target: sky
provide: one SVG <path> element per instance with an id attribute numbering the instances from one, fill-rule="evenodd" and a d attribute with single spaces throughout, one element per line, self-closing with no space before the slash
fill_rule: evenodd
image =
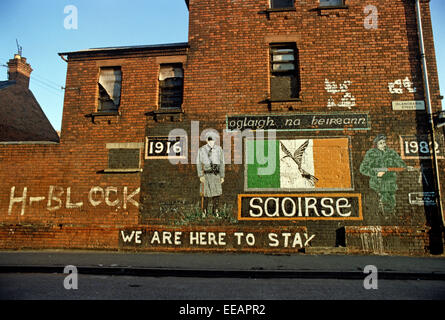
<path id="1" fill-rule="evenodd" d="M 187 42 L 188 38 L 188 11 L 184 0 L 164 0 L 160 1 L 150 0 L 29 0 L 0 0 L 0 81 L 7 80 L 7 71 L 6 64 L 17 52 L 16 38 L 23 49 L 23 55 L 34 70 L 31 75 L 30 88 L 56 131 L 61 129 L 64 91 L 61 89 L 65 84 L 67 65 L 57 54 L 61 52 L 75 51 L 90 48 Z M 445 0 L 431 0 L 430 4 L 432 15 L 433 29 L 441 95 L 445 95 L 445 18 Z M 77 28 L 69 28 L 76 21 L 69 19 L 74 12 L 64 10 L 68 6 L 75 6 L 77 10 Z"/>

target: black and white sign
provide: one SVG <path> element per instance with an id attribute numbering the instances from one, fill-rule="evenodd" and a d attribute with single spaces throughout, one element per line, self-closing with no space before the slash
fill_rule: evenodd
<path id="1" fill-rule="evenodd" d="M 145 159 L 181 159 L 185 157 L 187 139 L 186 141 L 186 136 L 170 138 L 167 136 L 158 136 L 156 137 L 146 137 L 145 155 Z"/>
<path id="2" fill-rule="evenodd" d="M 243 131 L 248 129 L 253 130 L 266 130 L 289 131 L 308 131 L 331 130 L 370 130 L 370 123 L 368 114 L 364 113 L 311 113 L 309 114 L 294 114 L 272 115 L 239 115 L 227 116 L 227 129 L 232 131 L 237 130 Z"/>
<path id="3" fill-rule="evenodd" d="M 242 194 L 238 195 L 238 219 L 241 220 L 362 220 L 362 203 L 360 194 L 278 194 L 274 195 L 256 194 Z"/>
<path id="4" fill-rule="evenodd" d="M 425 102 L 423 101 L 394 101 L 393 100 L 392 105 L 393 110 L 400 111 L 425 110 Z"/>
<path id="5" fill-rule="evenodd" d="M 430 159 L 432 155 L 432 144 L 430 136 L 422 135 L 414 135 L 410 136 L 400 136 L 402 152 L 402 158 L 407 159 L 417 158 L 424 159 Z M 443 159 L 444 157 L 444 150 L 443 137 L 441 137 L 435 141 L 435 149 L 437 157 Z"/>

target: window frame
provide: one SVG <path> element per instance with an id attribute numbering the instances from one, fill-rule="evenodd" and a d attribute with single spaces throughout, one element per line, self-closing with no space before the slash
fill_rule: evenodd
<path id="1" fill-rule="evenodd" d="M 319 4 L 319 8 L 334 8 L 345 7 L 345 0 L 338 0 L 342 2 L 339 4 L 323 4 L 322 1 L 324 0 L 318 0 Z M 327 0 L 329 1 L 331 0 Z"/>
<path id="2" fill-rule="evenodd" d="M 161 110 L 166 110 L 171 111 L 182 110 L 182 107 L 184 99 L 184 70 L 183 63 L 179 62 L 177 63 L 161 63 L 159 66 L 158 83 L 158 109 Z M 182 79 L 182 82 L 180 86 L 174 86 L 170 87 L 171 91 L 173 91 L 177 88 L 180 88 L 180 92 L 181 96 L 179 105 L 175 107 L 167 107 L 163 106 L 162 96 L 163 94 L 162 90 L 168 88 L 166 87 L 162 87 L 162 82 L 166 81 L 168 79 L 176 79 L 178 78 Z M 164 80 L 159 80 L 162 68 L 166 68 L 164 67 L 181 68 L 182 72 L 182 77 L 177 77 L 167 78 Z"/>
<path id="3" fill-rule="evenodd" d="M 121 105 L 122 93 L 123 74 L 122 70 L 122 66 L 115 65 L 117 66 L 103 66 L 99 67 L 99 75 L 97 83 L 98 96 L 97 97 L 97 107 L 96 109 L 97 113 L 110 114 L 114 113 L 118 113 Z M 113 70 L 117 71 L 118 70 L 120 74 L 120 82 L 119 99 L 119 103 L 116 105 L 112 99 L 105 100 L 106 102 L 110 102 L 114 104 L 114 108 L 104 108 L 104 103 L 101 98 L 101 90 L 105 90 L 101 84 L 100 83 L 100 79 L 103 70 Z M 106 94 L 108 94 L 107 91 Z"/>
<path id="4" fill-rule="evenodd" d="M 281 7 L 276 7 L 273 5 L 274 1 L 275 0 L 269 0 L 269 9 L 274 10 L 279 10 L 294 9 L 295 7 L 295 0 L 288 0 L 292 2 L 293 3 L 289 6 Z"/>
<path id="5" fill-rule="evenodd" d="M 272 102 L 298 101 L 300 100 L 301 84 L 299 62 L 299 54 L 297 44 L 294 42 L 276 42 L 274 43 L 269 43 L 269 79 L 270 85 L 269 100 Z M 272 82 L 274 77 L 287 77 L 292 78 L 296 83 L 295 88 L 293 88 L 294 92 L 288 97 L 279 98 L 275 98 L 273 92 Z M 274 49 L 280 49 L 278 48 L 287 49 L 292 49 L 292 51 L 294 56 L 294 60 L 287 60 L 283 62 L 274 61 Z M 293 61 L 294 69 L 292 70 L 274 70 L 274 64 L 282 64 L 289 63 L 289 61 Z"/>

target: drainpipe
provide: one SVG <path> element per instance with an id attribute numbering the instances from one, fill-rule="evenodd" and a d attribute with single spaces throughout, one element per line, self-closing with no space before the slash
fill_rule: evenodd
<path id="1" fill-rule="evenodd" d="M 431 103 L 431 99 L 429 81 L 425 50 L 423 32 L 422 20 L 421 15 L 420 0 L 416 0 L 416 8 L 417 20 L 419 39 L 420 53 L 422 62 L 423 70 L 426 103 L 430 126 L 431 126 L 432 151 L 436 180 L 437 200 L 438 210 L 441 216 L 442 220 L 442 227 L 445 223 L 445 218 L 444 218 L 441 193 L 441 186 L 438 165 L 437 155 L 435 146 L 436 146 L 435 132 L 434 121 Z"/>

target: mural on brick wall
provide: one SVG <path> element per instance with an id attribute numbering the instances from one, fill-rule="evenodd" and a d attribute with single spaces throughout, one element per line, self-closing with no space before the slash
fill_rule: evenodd
<path id="1" fill-rule="evenodd" d="M 305 221 L 312 220 L 362 220 L 362 207 L 361 194 L 351 193 L 307 193 L 303 194 L 242 194 L 238 195 L 238 220 L 249 221 L 263 221 L 267 220 L 272 221 L 290 221 L 301 220 Z"/>
<path id="2" fill-rule="evenodd" d="M 204 217 L 211 212 L 217 216 L 219 215 L 220 208 L 219 207 L 219 200 L 222 194 L 222 185 L 224 182 L 225 172 L 224 153 L 221 147 L 215 144 L 218 137 L 217 137 L 215 133 L 209 132 L 206 136 L 207 144 L 203 146 L 199 149 L 196 164 L 198 176 L 200 180 L 201 209 Z"/>
<path id="3" fill-rule="evenodd" d="M 349 146 L 349 138 L 336 138 L 302 139 L 296 138 L 292 139 L 258 140 L 246 139 L 246 157 L 245 190 L 266 191 L 314 190 L 352 190 L 352 185 Z M 259 174 L 260 169 L 270 166 L 270 160 L 265 164 L 262 158 L 264 150 L 271 150 L 276 154 L 272 156 L 268 154 L 264 156 L 274 161 L 273 170 L 268 174 Z"/>
<path id="4" fill-rule="evenodd" d="M 249 251 L 261 249 L 286 249 L 294 251 L 310 246 L 311 242 L 317 235 L 308 233 L 306 227 L 291 228 L 281 228 L 281 230 L 269 230 L 271 229 L 263 226 L 262 230 L 251 229 L 220 231 L 209 231 L 183 230 L 181 231 L 169 229 L 158 230 L 151 228 L 140 230 L 129 229 L 120 231 L 119 236 L 119 241 L 121 246 L 132 247 L 141 247 L 171 249 L 181 248 L 186 247 L 200 249 L 211 249 L 225 251 Z"/>
<path id="5" fill-rule="evenodd" d="M 308 193 L 309 192 L 332 191 L 353 191 L 353 186 L 351 169 L 350 146 L 349 137 L 338 137 L 306 138 L 296 137 L 281 139 L 261 139 L 245 138 L 245 178 L 244 189 L 248 192 L 269 192 L 269 194 L 238 194 L 238 220 L 245 220 L 328 220 L 332 219 L 343 220 L 362 220 L 361 194 L 337 193 Z M 289 193 L 293 191 L 303 191 L 307 193 Z"/>
<path id="6" fill-rule="evenodd" d="M 168 248 L 183 247 L 192 250 L 199 248 L 246 250 L 256 249 L 265 250 L 301 249 L 310 245 L 318 236 L 304 224 L 308 221 L 363 221 L 362 193 L 355 192 L 352 170 L 351 136 L 309 136 L 301 133 L 306 130 L 316 132 L 320 130 L 339 131 L 370 130 L 370 116 L 366 113 L 338 112 L 334 113 L 310 113 L 229 115 L 226 119 L 226 130 L 218 131 L 209 127 L 201 132 L 197 121 L 191 121 L 187 131 L 171 128 L 167 139 L 167 131 L 158 131 L 159 137 L 147 137 L 145 170 L 151 173 L 149 183 L 161 182 L 175 189 L 182 184 L 176 178 L 170 181 L 163 176 L 164 169 L 175 163 L 171 160 L 178 157 L 177 151 L 167 152 L 168 146 L 172 148 L 179 142 L 173 132 L 183 135 L 190 133 L 191 137 L 182 140 L 190 142 L 190 161 L 177 168 L 186 174 L 194 187 L 188 192 L 170 194 L 158 201 L 154 198 L 147 201 L 142 210 L 148 228 L 121 230 L 120 237 L 122 246 L 140 246 Z"/>
<path id="7" fill-rule="evenodd" d="M 372 149 L 368 150 L 360 166 L 360 172 L 364 175 L 370 177 L 369 183 L 369 187 L 378 193 L 379 197 L 379 207 L 385 212 L 393 214 L 396 206 L 396 199 L 395 194 L 398 189 L 397 180 L 397 172 L 412 168 L 407 166 L 397 152 L 387 147 L 385 135 L 379 134 L 374 140 L 374 146 Z"/>
<path id="8" fill-rule="evenodd" d="M 410 1 L 372 1 L 381 4 L 381 8 L 356 1 L 343 1 L 350 9 L 317 8 L 322 4 L 340 1 L 242 1 L 213 1 L 210 6 L 186 0 L 190 15 L 188 39 L 183 43 L 72 51 L 58 54 L 68 63 L 61 138 L 49 143 L 10 140 L 0 144 L 0 165 L 2 169 L 0 243 L 22 247 L 51 240 L 52 245 L 70 246 L 73 239 L 84 248 L 95 248 L 96 239 L 106 239 L 108 249 L 197 250 L 295 252 L 308 246 L 330 247 L 339 245 L 382 253 L 396 241 L 395 249 L 412 248 L 425 252 L 435 236 L 431 231 L 438 206 L 437 170 L 443 175 L 444 155 L 443 140 L 431 145 L 433 123 L 429 123 L 427 107 L 431 107 L 436 120 L 441 106 L 434 50 L 427 50 L 431 104 L 426 103 L 425 71 L 419 57 L 418 12 L 430 30 L 430 20 L 427 1 L 422 1 L 419 13 Z M 272 12 L 266 8 L 294 2 L 294 12 Z M 434 45 L 431 30 L 424 35 L 426 49 Z M 11 235 L 9 230 L 24 229 L 23 236 Z M 342 25 L 341 32 L 326 33 L 338 24 Z M 434 164 L 432 150 L 437 152 L 439 168 Z M 106 72 L 111 72 L 109 82 L 102 81 Z M 361 242 L 356 246 L 349 241 L 355 237 Z M 111 97 L 103 95 L 104 87 Z"/>

